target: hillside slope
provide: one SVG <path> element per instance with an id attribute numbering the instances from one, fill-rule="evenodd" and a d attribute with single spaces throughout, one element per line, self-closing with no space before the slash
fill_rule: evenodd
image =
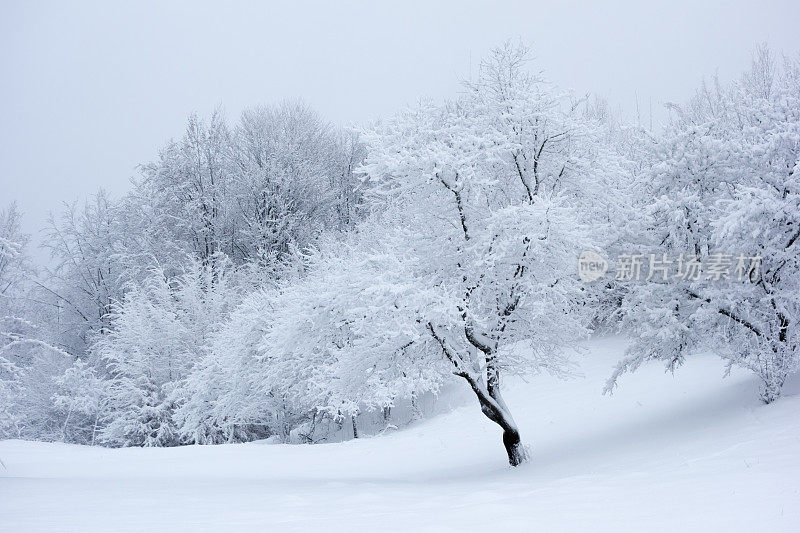
<path id="1" fill-rule="evenodd" d="M 759 404 L 756 379 L 740 371 L 722 380 L 723 364 L 713 356 L 696 357 L 672 377 L 658 363 L 625 377 L 614 396 L 601 396 L 602 385 L 625 345 L 621 338 L 591 340 L 581 361 L 583 377 L 563 382 L 544 375 L 510 385 L 506 398 L 533 452 L 533 462 L 517 469 L 508 468 L 497 427 L 485 420 L 472 402 L 445 415 L 414 424 L 403 431 L 343 443 L 308 446 L 252 444 L 160 449 L 110 449 L 16 441 L 0 441 L 0 527 L 4 531 L 232 531 L 319 530 L 460 531 L 493 528 L 533 531 L 579 530 L 800 531 L 800 388 L 796 380 L 789 384 L 785 397 L 769 407 Z"/>

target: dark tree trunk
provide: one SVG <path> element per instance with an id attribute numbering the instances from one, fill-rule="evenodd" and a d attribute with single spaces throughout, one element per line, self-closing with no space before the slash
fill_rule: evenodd
<path id="1" fill-rule="evenodd" d="M 520 435 L 517 429 L 513 429 L 511 430 L 505 430 L 503 434 L 503 442 L 509 459 L 509 463 L 513 466 L 518 466 L 529 459 L 527 452 L 522 444 Z"/>
<path id="2" fill-rule="evenodd" d="M 490 396 L 483 391 L 478 392 L 476 389 L 480 386 L 473 386 L 481 406 L 481 410 L 487 418 L 499 425 L 503 429 L 502 440 L 511 466 L 518 466 L 529 459 L 527 451 L 523 445 L 519 431 L 504 402 L 498 392 L 496 398 Z"/>
<path id="3" fill-rule="evenodd" d="M 517 466 L 529 459 L 527 451 L 522 443 L 519 431 L 500 393 L 498 375 L 490 373 L 488 381 L 489 385 L 485 388 L 469 376 L 463 375 L 470 385 L 478 398 L 481 409 L 484 415 L 503 429 L 503 443 L 511 466 Z"/>
<path id="4" fill-rule="evenodd" d="M 503 429 L 503 442 L 509 459 L 509 463 L 513 466 L 517 466 L 528 459 L 527 451 L 521 441 L 521 437 L 517 427 L 503 398 L 500 391 L 500 372 L 496 364 L 496 360 L 492 351 L 487 360 L 487 391 L 489 396 L 494 400 L 498 407 L 500 421 L 496 421 Z"/>
<path id="5" fill-rule="evenodd" d="M 465 379 L 477 396 L 481 410 L 486 417 L 500 426 L 503 430 L 503 441 L 511 466 L 517 466 L 529 459 L 527 451 L 521 440 L 518 429 L 500 392 L 500 373 L 497 367 L 494 351 L 474 337 L 469 328 L 465 328 L 466 335 L 470 343 L 486 355 L 487 370 L 486 375 L 486 385 L 483 380 L 462 369 L 462 358 L 456 356 L 447 343 L 437 332 L 432 324 L 428 322 L 427 326 L 432 336 L 440 345 L 445 355 L 456 367 L 454 374 Z"/>

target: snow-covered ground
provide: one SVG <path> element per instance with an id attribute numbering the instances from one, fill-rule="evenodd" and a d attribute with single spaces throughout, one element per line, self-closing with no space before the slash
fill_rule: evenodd
<path id="1" fill-rule="evenodd" d="M 722 380 L 723 364 L 714 356 L 696 357 L 672 377 L 657 363 L 623 378 L 615 396 L 601 396 L 602 385 L 625 345 L 620 338 L 592 340 L 581 364 L 584 377 L 564 382 L 544 375 L 510 385 L 506 398 L 533 452 L 533 462 L 517 469 L 508 468 L 497 428 L 482 416 L 474 403 L 394 433 L 342 443 L 310 446 L 251 444 L 161 449 L 111 449 L 16 441 L 0 441 L 0 531 L 33 531 L 239 531 L 314 530 L 449 531 L 490 530 L 559 531 L 800 531 L 800 383 L 789 383 L 785 397 L 769 407 L 759 403 L 756 378 L 740 371 Z"/>

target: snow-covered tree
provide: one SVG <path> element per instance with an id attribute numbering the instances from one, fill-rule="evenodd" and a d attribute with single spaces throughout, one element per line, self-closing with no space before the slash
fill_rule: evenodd
<path id="1" fill-rule="evenodd" d="M 165 276 L 163 271 L 156 270 L 140 285 L 132 285 L 122 302 L 114 303 L 109 334 L 99 338 L 92 351 L 106 364 L 110 378 L 107 423 L 100 434 L 103 441 L 122 446 L 138 445 L 153 446 L 174 445 L 182 442 L 173 417 L 174 410 L 183 400 L 181 386 L 194 364 L 202 357 L 208 337 L 225 317 L 230 300 L 235 294 L 228 282 L 227 268 L 223 259 L 214 258 L 204 266 L 200 260 L 191 263 L 184 274 L 172 278 Z"/>
<path id="2" fill-rule="evenodd" d="M 142 166 L 143 179 L 133 193 L 134 206 L 140 205 L 145 208 L 140 214 L 140 230 L 152 230 L 143 237 L 157 237 L 158 241 L 147 241 L 161 248 L 166 246 L 178 248 L 177 255 L 191 254 L 206 263 L 219 253 L 232 254 L 233 240 L 228 200 L 232 183 L 230 130 L 221 111 L 217 110 L 207 123 L 193 114 L 189 119 L 186 131 L 182 139 L 168 143 L 160 152 L 158 160 Z M 174 265 L 161 265 L 166 268 Z M 175 251 L 166 249 L 167 253 Z"/>
<path id="3" fill-rule="evenodd" d="M 345 181 L 354 169 L 342 169 L 340 161 L 351 156 L 353 147 L 341 145 L 331 126 L 322 121 L 318 115 L 303 104 L 285 103 L 276 107 L 257 107 L 244 112 L 235 130 L 233 204 L 232 211 L 237 221 L 236 253 L 244 259 L 268 266 L 270 260 L 284 257 L 291 252 L 292 246 L 302 248 L 312 245 L 324 228 L 337 226 L 337 217 L 346 217 L 353 184 Z M 338 203 L 344 210 L 340 216 Z"/>
<path id="4" fill-rule="evenodd" d="M 161 151 L 158 159 L 142 167 L 142 177 L 124 201 L 126 218 L 135 221 L 137 243 L 128 250 L 129 257 L 145 259 L 131 262 L 177 271 L 186 253 L 206 261 L 217 254 L 223 254 L 237 265 L 250 264 L 274 277 L 280 274 L 282 261 L 294 259 L 293 250 L 312 245 L 323 231 L 352 225 L 359 200 L 353 175 L 362 154 L 360 144 L 349 136 L 338 132 L 303 103 L 284 103 L 278 106 L 247 109 L 232 128 L 219 110 L 207 122 L 192 116 L 182 139 L 168 143 Z"/>
<path id="5" fill-rule="evenodd" d="M 778 398 L 785 379 L 800 363 L 798 323 L 800 319 L 800 98 L 800 61 L 793 59 L 778 68 L 764 47 L 758 49 L 751 69 L 740 80 L 725 88 L 718 81 L 711 87 L 704 86 L 688 105 L 674 107 L 675 119 L 655 145 L 656 163 L 638 184 L 642 220 L 641 248 L 670 256 L 682 273 L 665 282 L 633 284 L 623 306 L 626 328 L 636 340 L 607 386 L 612 389 L 620 375 L 651 359 L 664 360 L 671 371 L 683 363 L 687 355 L 702 349 L 713 349 L 732 365 L 750 369 L 763 380 L 762 400 L 770 402 Z M 707 266 L 705 271 L 687 274 L 691 262 Z M 714 274 L 724 267 L 725 275 Z"/>
<path id="6" fill-rule="evenodd" d="M 525 50 L 508 46 L 497 50 L 483 66 L 481 78 L 464 97 L 440 106 L 425 103 L 365 132 L 368 205 L 373 213 L 345 241 L 323 246 L 307 260 L 306 275 L 250 297 L 216 338 L 209 368 L 234 368 L 239 396 L 224 396 L 224 414 L 230 421 L 236 406 L 255 405 L 239 423 L 252 423 L 284 412 L 299 415 L 322 412 L 334 418 L 354 417 L 363 410 L 389 408 L 397 398 L 438 389 L 450 372 L 464 379 L 477 397 L 483 414 L 501 427 L 509 462 L 516 466 L 527 458 L 519 431 L 501 394 L 501 375 L 541 370 L 564 374 L 571 365 L 562 351 L 587 332 L 586 293 L 574 267 L 581 249 L 597 245 L 614 205 L 607 191 L 620 168 L 615 155 L 594 139 L 596 123 L 579 110 L 580 103 L 524 70 Z M 278 420 L 273 432 L 286 432 Z"/>
<path id="7" fill-rule="evenodd" d="M 199 358 L 205 342 L 225 316 L 215 301 L 232 301 L 245 286 L 249 290 L 296 276 L 303 268 L 302 250 L 314 246 L 322 235 L 350 230 L 360 216 L 361 194 L 356 173 L 365 152 L 356 134 L 337 130 L 303 104 L 284 104 L 247 110 L 233 127 L 219 111 L 206 121 L 192 115 L 183 137 L 166 145 L 155 162 L 140 167 L 142 174 L 129 193 L 114 201 L 102 191 L 86 204 L 67 204 L 63 213 L 52 216 L 45 244 L 52 254 L 52 267 L 41 277 L 35 277 L 23 249 L 28 238 L 19 232 L 19 215 L 14 207 L 0 213 L 0 313 L 4 347 L 4 396 L 31 388 L 25 411 L 47 421 L 23 426 L 41 428 L 36 437 L 90 442 L 101 425 L 105 439 L 116 444 L 147 443 L 164 444 L 191 438 L 178 433 L 171 414 L 192 391 L 176 389 Z M 109 433 L 123 419 L 141 420 L 151 415 L 121 412 L 125 400 L 116 393 L 127 394 L 131 409 L 164 407 L 151 417 L 166 432 L 157 438 L 152 431 Z M 114 402 L 104 403 L 106 382 L 111 367 Z M 176 364 L 178 379 L 162 379 L 161 370 Z M 3 403 L 16 409 L 22 405 L 21 395 Z M 182 351 L 174 343 L 187 344 L 190 331 L 194 348 Z M 88 411 L 88 406 L 101 404 L 106 412 Z M 201 276 L 190 273 L 201 267 L 211 269 Z M 37 382 L 28 385 L 23 382 L 38 372 Z M 208 316 L 198 316 L 210 307 L 216 310 Z M 202 283 L 189 280 L 205 276 L 210 278 Z"/>
<path id="8" fill-rule="evenodd" d="M 9 331 L 9 322 L 15 319 L 11 315 L 13 307 L 12 295 L 25 270 L 24 265 L 20 264 L 24 242 L 20 242 L 24 239 L 19 230 L 19 213 L 12 203 L 9 207 L 0 211 L 0 435 L 10 435 L 15 424 L 14 401 L 20 385 L 19 380 L 19 369 L 9 358 L 6 348 L 14 339 L 13 333 Z"/>
<path id="9" fill-rule="evenodd" d="M 272 437 L 282 441 L 314 442 L 324 440 L 342 429 L 345 422 L 354 426 L 353 436 L 357 436 L 356 419 L 366 412 L 380 413 L 382 419 L 398 401 L 413 404 L 420 395 L 438 390 L 446 373 L 438 352 L 424 362 L 410 363 L 419 353 L 402 348 L 408 341 L 408 327 L 416 327 L 415 314 L 407 312 L 421 301 L 422 295 L 399 251 L 391 246 L 395 239 L 386 240 L 381 227 L 371 232 L 369 223 L 356 237 L 343 241 L 332 239 L 305 259 L 305 273 L 301 278 L 281 280 L 276 286 L 255 291 L 233 312 L 229 321 L 212 337 L 211 350 L 187 380 L 186 389 L 192 393 L 177 413 L 188 440 L 195 442 L 220 442 Z M 412 326 L 402 325 L 410 319 Z"/>
<path id="10" fill-rule="evenodd" d="M 62 440 L 94 445 L 99 432 L 102 427 L 110 400 L 110 382 L 99 375 L 93 366 L 77 359 L 74 364 L 55 380 L 57 391 L 52 398 L 56 408 L 62 411 L 64 417 L 62 429 Z"/>
<path id="11" fill-rule="evenodd" d="M 69 355 L 45 341 L 42 329 L 26 318 L 28 311 L 27 284 L 33 273 L 25 248 L 29 238 L 20 228 L 21 214 L 13 203 L 9 208 L 0 211 L 0 435 L 29 438 L 58 438 L 57 417 L 50 398 L 55 390 L 54 378 L 58 377 L 70 363 Z"/>
<path id="12" fill-rule="evenodd" d="M 7 314 L 13 306 L 13 299 L 19 296 L 26 278 L 33 270 L 30 260 L 24 252 L 30 237 L 21 231 L 21 213 L 14 202 L 7 207 L 0 210 L 0 311 Z"/>
<path id="13" fill-rule="evenodd" d="M 110 310 L 113 301 L 122 298 L 126 276 L 124 262 L 118 260 L 117 254 L 124 250 L 128 230 L 115 202 L 101 189 L 94 198 L 80 206 L 76 203 L 66 205 L 60 216 L 50 216 L 47 236 L 44 244 L 51 254 L 53 266 L 42 280 L 34 280 L 37 301 L 49 303 L 38 321 L 53 323 L 50 334 L 52 341 L 75 355 L 83 354 L 97 335 L 102 335 L 108 332 Z"/>
<path id="14" fill-rule="evenodd" d="M 503 441 L 512 466 L 526 459 L 520 435 L 500 391 L 501 375 L 543 368 L 560 374 L 569 366 L 562 350 L 586 332 L 584 289 L 576 276 L 575 263 L 580 251 L 597 245 L 613 205 L 610 195 L 619 166 L 615 155 L 596 142 L 595 123 L 579 111 L 580 103 L 525 69 L 526 49 L 507 45 L 496 50 L 482 66 L 478 83 L 468 84 L 466 97 L 442 106 L 427 105 L 394 118 L 366 137 L 369 151 L 365 169 L 385 203 L 399 213 L 396 225 L 414 229 L 414 250 L 426 264 L 425 286 L 437 288 L 439 304 L 433 309 L 420 309 L 419 330 L 435 341 L 440 354 L 453 365 L 453 373 L 465 379 L 478 398 L 483 414 L 503 428 Z"/>
<path id="15" fill-rule="evenodd" d="M 17 422 L 17 416 L 14 409 L 20 386 L 19 375 L 19 369 L 7 358 L 3 355 L 0 355 L 0 435 L 5 436 L 9 436 L 18 434 L 16 430 Z"/>

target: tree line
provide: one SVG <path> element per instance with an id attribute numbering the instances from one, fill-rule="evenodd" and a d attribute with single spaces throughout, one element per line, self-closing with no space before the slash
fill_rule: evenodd
<path id="1" fill-rule="evenodd" d="M 319 442 L 348 431 L 357 438 L 359 420 L 377 429 L 399 422 L 391 413 L 404 405 L 412 417 L 421 416 L 420 402 L 459 382 L 475 397 L 483 414 L 499 426 L 510 464 L 524 463 L 529 454 L 501 392 L 504 376 L 543 371 L 566 376 L 575 364 L 576 341 L 598 331 L 620 330 L 634 341 L 605 387 L 610 393 L 624 374 L 653 359 L 674 371 L 693 353 L 712 350 L 732 365 L 751 369 L 762 381 L 762 401 L 773 402 L 800 362 L 797 323 L 800 305 L 800 59 L 775 60 L 759 46 L 750 69 L 734 83 L 703 85 L 687 104 L 671 106 L 671 119 L 658 133 L 623 121 L 603 101 L 560 89 L 532 67 L 526 47 L 503 45 L 486 56 L 477 79 L 445 103 L 425 101 L 378 122 L 350 131 L 328 124 L 305 105 L 294 103 L 249 109 L 232 125 L 217 111 L 207 120 L 190 117 L 184 137 L 168 143 L 119 200 L 100 193 L 90 202 L 71 204 L 50 222 L 46 243 L 53 265 L 36 269 L 29 258 L 15 205 L 0 212 L 0 436 L 122 446 L 166 446 L 230 442 L 267 438 L 285 442 Z M 689 258 L 699 262 L 739 253 L 760 260 L 742 279 L 705 275 L 634 280 L 611 274 L 587 284 L 575 268 L 582 250 L 612 259 L 628 254 Z"/>

